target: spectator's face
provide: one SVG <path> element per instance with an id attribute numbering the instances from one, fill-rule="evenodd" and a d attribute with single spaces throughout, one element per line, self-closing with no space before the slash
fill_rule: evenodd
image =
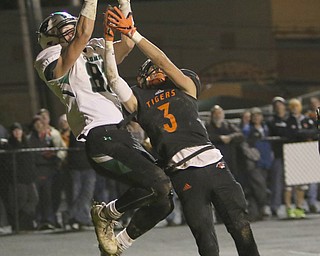
<path id="1" fill-rule="evenodd" d="M 243 123 L 247 124 L 250 123 L 251 117 L 251 113 L 249 112 L 245 112 L 244 114 L 243 112 L 242 119 Z"/>
<path id="2" fill-rule="evenodd" d="M 296 115 L 300 115 L 302 111 L 302 106 L 300 102 L 296 101 L 292 102 L 289 105 L 290 110 L 292 114 Z"/>
<path id="3" fill-rule="evenodd" d="M 43 122 L 40 120 L 38 120 L 34 122 L 33 126 L 35 130 L 35 131 L 40 132 L 42 132 L 44 128 Z"/>
<path id="4" fill-rule="evenodd" d="M 260 113 L 255 113 L 251 115 L 251 119 L 253 124 L 261 124 L 263 120 L 263 115 Z"/>
<path id="5" fill-rule="evenodd" d="M 20 128 L 15 128 L 12 132 L 13 137 L 17 139 L 17 140 L 21 140 L 23 134 L 23 130 L 19 129 Z"/>
<path id="6" fill-rule="evenodd" d="M 310 106 L 311 110 L 316 110 L 319 106 L 320 108 L 320 100 L 318 98 L 314 97 L 310 98 Z"/>
<path id="7" fill-rule="evenodd" d="M 62 130 L 68 130 L 69 129 L 69 125 L 67 121 L 65 120 L 60 120 L 59 124 L 59 128 Z"/>
<path id="8" fill-rule="evenodd" d="M 50 117 L 49 113 L 45 112 L 43 112 L 40 114 L 43 124 L 47 126 L 48 125 L 50 124 Z"/>
<path id="9" fill-rule="evenodd" d="M 274 103 L 274 109 L 275 113 L 282 113 L 286 112 L 286 105 L 279 101 L 278 101 Z"/>
<path id="10" fill-rule="evenodd" d="M 219 123 L 223 121 L 225 117 L 225 116 L 224 112 L 222 108 L 216 108 L 212 113 L 212 119 L 214 123 Z"/>

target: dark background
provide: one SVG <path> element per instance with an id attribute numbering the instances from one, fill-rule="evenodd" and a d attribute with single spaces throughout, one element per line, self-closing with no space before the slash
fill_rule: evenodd
<path id="1" fill-rule="evenodd" d="M 219 104 L 225 109 L 239 109 L 269 104 L 273 97 L 279 95 L 287 99 L 296 96 L 319 92 L 320 86 L 319 62 L 320 58 L 320 17 L 317 12 L 320 8 L 320 1 L 314 0 L 243 0 L 239 1 L 229 0 L 170 0 L 144 1 L 132 0 L 131 3 L 138 30 L 162 49 L 178 67 L 192 69 L 198 73 L 203 83 L 203 91 L 200 96 L 199 107 L 201 111 L 205 111 L 215 104 Z M 44 1 L 34 0 L 2 0 L 0 4 L 0 46 L 1 52 L 0 71 L 0 123 L 8 126 L 15 121 L 27 124 L 40 107 L 46 107 L 52 112 L 52 124 L 56 124 L 57 117 L 64 112 L 63 106 L 38 78 L 32 66 L 34 59 L 40 50 L 36 40 L 36 32 L 42 20 L 54 11 L 66 10 L 77 17 L 81 7 L 76 1 L 48 0 Z M 135 78 L 138 68 L 145 59 L 138 49 L 134 49 L 119 67 L 120 73 L 132 86 L 135 82 Z M 107 4 L 116 4 L 116 1 L 104 1 L 100 0 L 94 37 L 102 37 L 102 15 Z"/>

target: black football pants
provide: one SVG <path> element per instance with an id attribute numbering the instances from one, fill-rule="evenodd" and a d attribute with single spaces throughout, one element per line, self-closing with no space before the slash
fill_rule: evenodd
<path id="1" fill-rule="evenodd" d="M 235 243 L 239 256 L 260 256 L 247 218 L 246 201 L 240 184 L 236 182 L 226 164 L 222 160 L 215 164 L 200 168 L 190 167 L 186 169 L 175 172 L 170 177 L 175 190 L 181 202 L 186 221 L 192 232 L 197 244 L 200 256 L 219 256 L 219 247 L 214 227 L 213 212 L 212 205 L 221 218 L 232 237 Z"/>
<path id="2" fill-rule="evenodd" d="M 170 180 L 165 174 L 162 169 L 156 166 L 152 161 L 152 157 L 136 142 L 128 131 L 124 129 L 119 129 L 114 125 L 98 126 L 91 130 L 86 138 L 86 150 L 93 168 L 102 175 L 115 179 L 130 186 L 130 187 L 124 194 L 120 196 L 116 202 L 116 207 L 118 211 L 122 213 L 130 210 L 137 209 L 134 214 L 127 228 L 127 232 L 132 239 L 135 239 L 153 227 L 160 221 L 166 217 L 173 210 L 172 193 L 172 188 Z"/>

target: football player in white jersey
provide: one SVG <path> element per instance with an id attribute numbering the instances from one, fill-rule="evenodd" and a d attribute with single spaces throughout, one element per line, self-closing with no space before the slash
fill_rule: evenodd
<path id="1" fill-rule="evenodd" d="M 119 99 L 107 86 L 106 79 L 103 72 L 103 62 L 105 39 L 90 39 L 93 31 L 96 14 L 97 0 L 85 0 L 78 18 L 64 12 L 56 12 L 48 16 L 39 27 L 38 41 L 43 49 L 36 58 L 35 67 L 40 77 L 60 100 L 65 105 L 68 122 L 72 131 L 78 140 L 85 140 L 88 158 L 95 170 L 102 174 L 120 181 L 129 185 L 129 190 L 115 200 L 107 204 L 103 203 L 93 205 L 91 211 L 92 219 L 102 255 L 119 255 L 122 251 L 130 246 L 134 240 L 152 228 L 172 211 L 173 207 L 172 198 L 172 187 L 170 181 L 163 171 L 153 163 L 151 156 L 147 158 L 147 153 L 133 138 L 126 128 L 120 102 L 126 101 L 129 94 Z M 134 45 L 129 38 L 122 37 L 120 41 L 114 43 L 116 60 L 119 64 L 132 49 Z M 126 229 L 120 232 L 116 239 L 113 231 L 114 221 L 122 216 L 125 211 L 137 209 Z M 120 8 L 127 16 L 131 15 L 130 0 L 119 0 Z"/>

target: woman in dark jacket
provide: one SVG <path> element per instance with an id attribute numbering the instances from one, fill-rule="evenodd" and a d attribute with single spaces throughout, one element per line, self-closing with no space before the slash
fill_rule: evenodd
<path id="1" fill-rule="evenodd" d="M 32 121 L 31 131 L 28 137 L 28 141 L 29 145 L 33 148 L 46 148 L 39 151 L 32 152 L 35 158 L 36 172 L 36 186 L 39 193 L 39 203 L 37 207 L 36 213 L 37 221 L 37 226 L 38 230 L 47 230 L 55 228 L 55 218 L 53 210 L 52 197 L 52 186 L 53 178 L 56 173 L 58 161 L 59 161 L 55 151 L 47 150 L 47 148 L 53 147 L 52 137 L 48 136 L 45 130 L 44 125 L 40 116 L 36 115 Z"/>
<path id="2" fill-rule="evenodd" d="M 10 152 L 8 160 L 9 161 L 8 166 L 10 170 L 12 179 L 9 186 L 10 204 L 10 221 L 14 229 L 25 230 L 31 230 L 34 228 L 33 224 L 35 217 L 36 207 L 38 203 L 38 193 L 35 184 L 35 167 L 34 160 L 31 153 L 24 149 L 30 148 L 22 127 L 20 123 L 16 122 L 11 125 L 7 148 Z M 16 219 L 19 221 L 16 224 Z M 17 212 L 18 216 L 15 218 Z"/>

